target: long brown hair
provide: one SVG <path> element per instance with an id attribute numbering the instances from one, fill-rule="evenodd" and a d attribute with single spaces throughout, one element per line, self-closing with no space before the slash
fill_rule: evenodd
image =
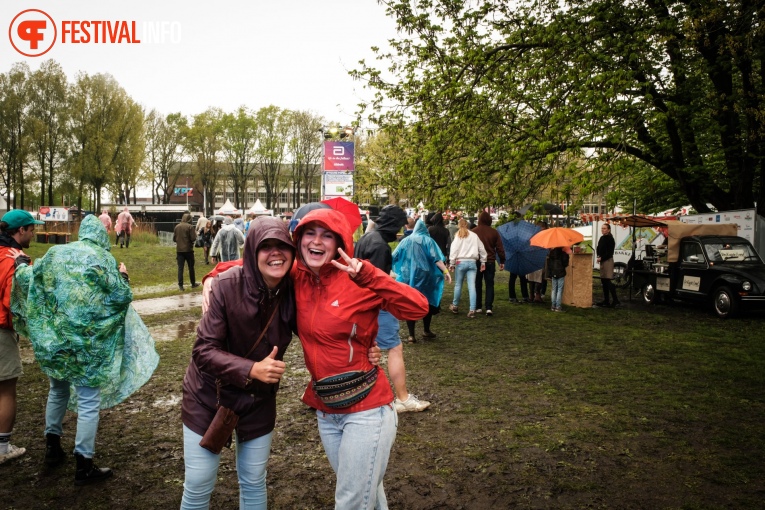
<path id="1" fill-rule="evenodd" d="M 459 230 L 457 233 L 457 237 L 462 238 L 466 238 L 469 234 L 468 225 L 467 221 L 463 218 L 461 218 L 458 223 Z"/>

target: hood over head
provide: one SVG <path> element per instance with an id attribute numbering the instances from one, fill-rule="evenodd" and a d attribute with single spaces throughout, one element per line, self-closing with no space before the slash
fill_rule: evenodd
<path id="1" fill-rule="evenodd" d="M 429 236 L 428 228 L 425 223 L 421 220 L 417 220 L 412 233 L 411 236 L 418 236 L 416 235 L 425 236 Z"/>
<path id="2" fill-rule="evenodd" d="M 434 213 L 434 214 L 430 220 L 430 224 L 435 227 L 444 227 L 443 213 L 439 212 Z"/>
<path id="3" fill-rule="evenodd" d="M 90 214 L 83 219 L 80 226 L 78 237 L 79 241 L 88 241 L 93 243 L 107 251 L 110 251 L 111 245 L 106 229 L 100 220 L 94 215 Z"/>
<path id="4" fill-rule="evenodd" d="M 303 218 L 295 229 L 293 236 L 298 254 L 298 258 L 300 258 L 300 240 L 307 226 L 314 223 L 336 234 L 339 238 L 338 246 L 344 250 L 348 256 L 353 257 L 353 232 L 344 214 L 337 210 L 333 209 L 317 209 L 310 212 Z"/>
<path id="5" fill-rule="evenodd" d="M 184 213 L 182 217 L 182 218 L 181 222 L 190 223 L 191 223 L 191 214 L 189 213 Z"/>
<path id="6" fill-rule="evenodd" d="M 395 240 L 397 234 L 406 223 L 407 219 L 406 212 L 400 207 L 396 205 L 386 205 L 380 212 L 379 216 L 374 222 L 374 229 L 381 234 L 384 240 L 388 242 Z"/>
<path id="7" fill-rule="evenodd" d="M 245 247 L 243 263 L 243 270 L 249 284 L 250 279 L 255 282 L 257 287 L 264 287 L 265 285 L 257 265 L 257 251 L 260 244 L 269 239 L 276 239 L 290 246 L 295 255 L 295 246 L 289 234 L 286 224 L 277 218 L 268 216 L 262 216 L 251 222 L 250 228 L 247 236 L 245 240 Z"/>
<path id="8" fill-rule="evenodd" d="M 491 225 L 492 221 L 492 217 L 491 216 L 488 212 L 484 211 L 479 214 L 478 221 L 477 220 L 478 225 L 492 226 Z"/>

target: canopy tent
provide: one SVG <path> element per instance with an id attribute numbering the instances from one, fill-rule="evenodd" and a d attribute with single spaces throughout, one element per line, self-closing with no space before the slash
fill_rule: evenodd
<path id="1" fill-rule="evenodd" d="M 215 214 L 226 215 L 241 215 L 242 211 L 234 207 L 234 206 L 228 198 L 223 206 Z"/>
<path id="2" fill-rule="evenodd" d="M 256 216 L 273 216 L 273 210 L 266 209 L 258 198 L 253 205 L 247 212 L 253 214 Z"/>

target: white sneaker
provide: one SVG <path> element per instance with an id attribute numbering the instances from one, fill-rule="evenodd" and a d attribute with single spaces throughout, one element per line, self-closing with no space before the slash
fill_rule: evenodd
<path id="1" fill-rule="evenodd" d="M 8 450 L 6 454 L 0 455 L 0 465 L 8 461 L 16 458 L 22 456 L 26 452 L 25 448 L 17 447 L 11 444 L 8 444 Z"/>
<path id="2" fill-rule="evenodd" d="M 476 309 L 475 312 L 478 313 L 482 313 L 482 309 L 478 308 L 480 309 Z"/>
<path id="3" fill-rule="evenodd" d="M 493 314 L 492 310 L 488 309 L 487 311 L 486 309 L 486 315 L 488 316 L 492 316 Z"/>
<path id="4" fill-rule="evenodd" d="M 422 411 L 426 409 L 430 406 L 430 402 L 422 400 L 420 400 L 414 395 L 410 393 L 408 399 L 402 402 L 397 397 L 394 402 L 397 413 L 412 412 L 417 412 Z"/>

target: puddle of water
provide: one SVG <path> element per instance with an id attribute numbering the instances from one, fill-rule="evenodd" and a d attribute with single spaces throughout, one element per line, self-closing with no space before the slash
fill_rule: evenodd
<path id="1" fill-rule="evenodd" d="M 168 397 L 156 400 L 152 405 L 153 407 L 168 408 L 178 407 L 181 402 L 181 396 L 177 395 L 172 395 Z"/>
<path id="2" fill-rule="evenodd" d="M 201 307 L 202 303 L 202 293 L 194 292 L 196 293 L 181 294 L 174 296 L 170 296 L 158 298 L 135 300 L 132 304 L 139 315 L 149 315 L 159 313 L 174 311 L 182 309 L 188 309 L 196 307 Z"/>
<path id="3" fill-rule="evenodd" d="M 156 342 L 174 341 L 184 339 L 191 335 L 195 334 L 198 322 L 197 320 L 190 320 L 192 321 L 187 321 L 152 327 L 148 329 Z"/>

